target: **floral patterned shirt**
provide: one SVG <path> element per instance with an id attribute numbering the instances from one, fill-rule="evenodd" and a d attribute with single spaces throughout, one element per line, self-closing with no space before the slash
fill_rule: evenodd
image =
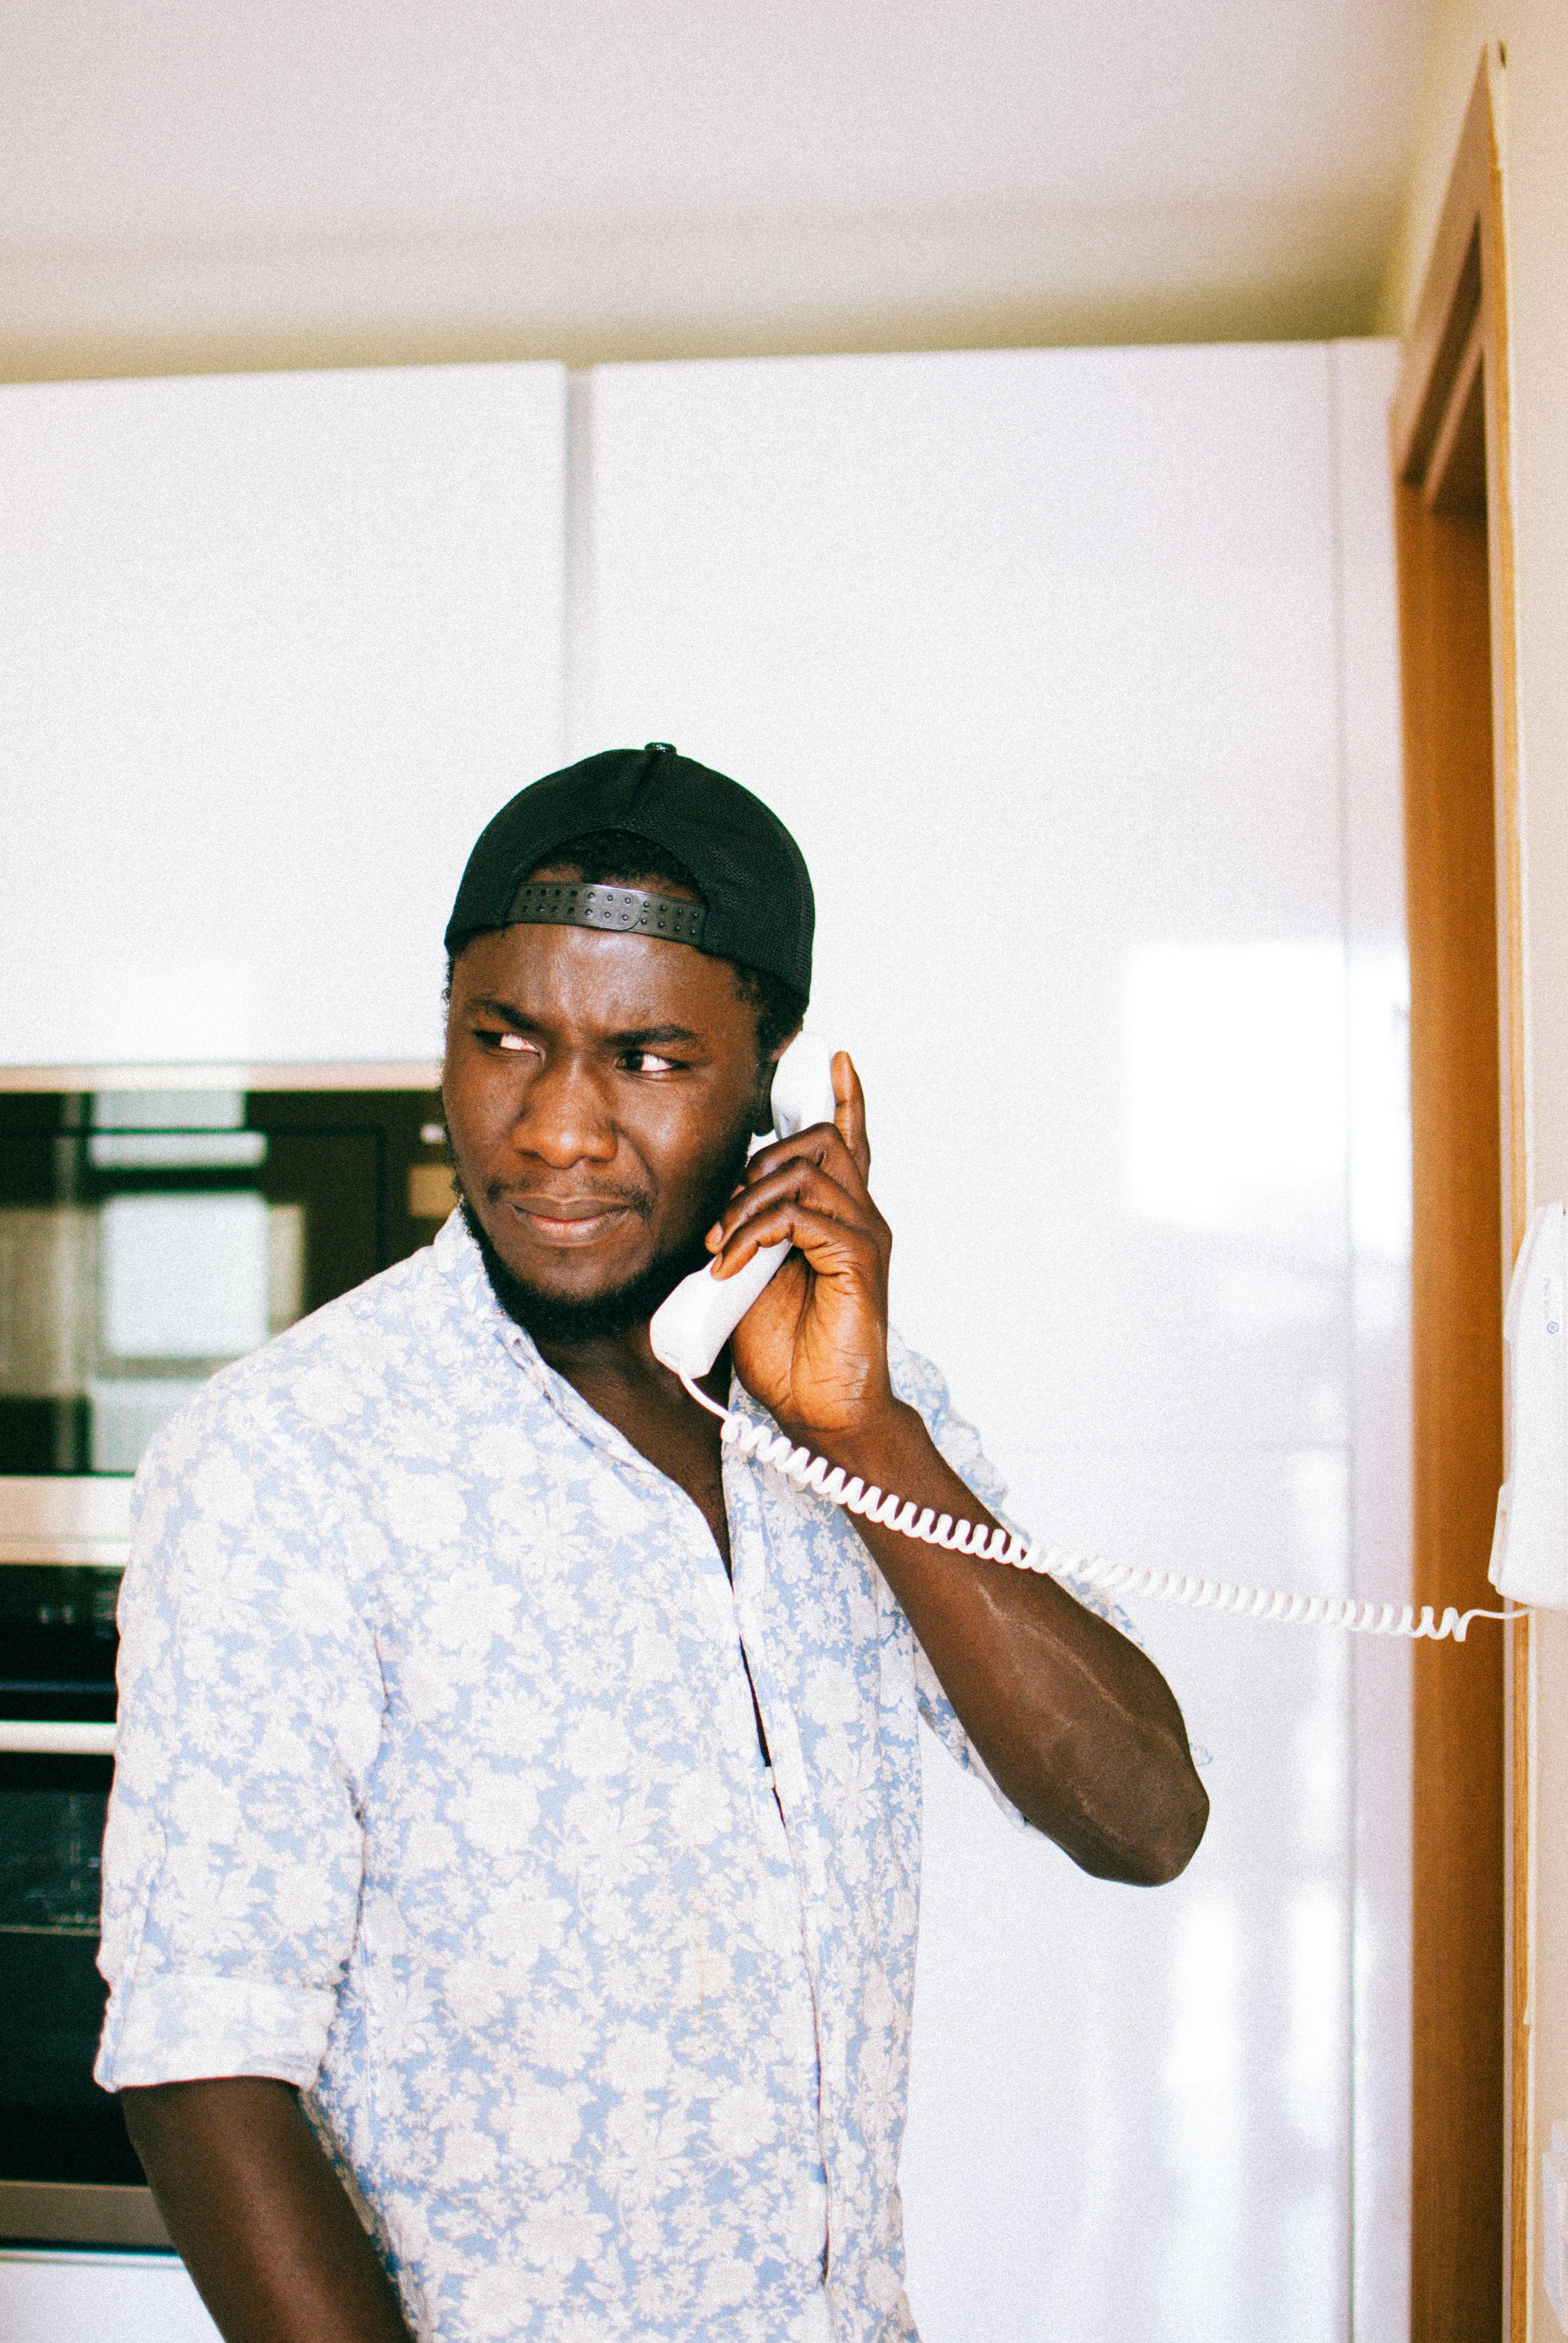
<path id="1" fill-rule="evenodd" d="M 963 1765 L 980 1762 L 848 1515 L 769 1471 L 726 1456 L 733 1589 L 700 1510 L 557 1375 L 496 1302 L 473 1240 L 456 1215 L 429 1246 L 216 1376 L 153 1443 L 137 1477 L 136 1536 L 123 1591 L 119 1752 L 106 1848 L 102 1967 L 112 1986 L 96 2075 L 107 2089 L 228 2074 L 294 2083 L 397 2279 L 413 2332 L 446 2343 L 601 2343 L 632 2336 L 692 2343 L 910 2343 L 897 2178 L 905 2097 L 920 1871 L 920 1714 Z M 893 1341 L 893 1379 L 970 1486 L 993 1506 L 1001 1491 L 934 1372 Z M 772 1765 L 758 1745 L 753 1684 Z"/>

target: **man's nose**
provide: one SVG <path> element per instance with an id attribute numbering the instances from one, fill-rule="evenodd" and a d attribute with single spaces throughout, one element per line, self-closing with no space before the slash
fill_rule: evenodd
<path id="1" fill-rule="evenodd" d="M 604 1100 L 589 1069 L 568 1057 L 548 1061 L 530 1081 L 511 1135 L 517 1148 L 555 1167 L 565 1168 L 582 1160 L 608 1161 L 614 1155 L 616 1143 L 613 1125 Z"/>

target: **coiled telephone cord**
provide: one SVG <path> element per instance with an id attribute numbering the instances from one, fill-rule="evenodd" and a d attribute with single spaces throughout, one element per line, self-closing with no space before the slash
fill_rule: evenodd
<path id="1" fill-rule="evenodd" d="M 929 1544 L 1054 1577 L 1106 1595 L 1175 1603 L 1243 1617 L 1341 1627 L 1353 1634 L 1463 1642 L 1473 1619 L 1504 1620 L 1519 1613 L 1445 1607 L 1439 1620 L 1432 1606 L 1399 1605 L 1245 1586 L 1150 1568 L 1137 1568 L 1053 1546 L 1041 1549 L 1005 1532 L 933 1512 L 852 1477 L 789 1438 L 720 1405 L 683 1373 L 679 1379 L 694 1401 L 720 1420 L 724 1445 L 771 1467 L 800 1488 L 809 1489 L 857 1515 Z"/>

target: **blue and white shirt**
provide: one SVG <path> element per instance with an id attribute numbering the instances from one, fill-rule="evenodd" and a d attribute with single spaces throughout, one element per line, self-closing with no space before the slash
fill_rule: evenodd
<path id="1" fill-rule="evenodd" d="M 107 2089 L 233 2074 L 290 2081 L 365 2210 L 417 2336 L 449 2342 L 910 2343 L 898 2186 L 920 1875 L 919 1715 L 962 1764 L 984 1771 L 849 1516 L 764 1469 L 726 1456 L 734 1589 L 700 1511 L 552 1371 L 496 1302 L 475 1244 L 456 1216 L 434 1243 L 216 1377 L 152 1444 L 137 1479 L 136 1538 L 122 1594 L 119 1754 L 105 1854 L 104 1970 L 112 1989 L 96 2075 Z M 993 1506 L 1002 1492 L 933 1371 L 893 1342 L 893 1379 L 966 1483 Z M 748 1666 L 773 1764 L 759 1749 Z"/>

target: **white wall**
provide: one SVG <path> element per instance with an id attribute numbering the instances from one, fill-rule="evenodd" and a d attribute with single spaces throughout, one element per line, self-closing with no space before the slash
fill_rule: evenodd
<path id="1" fill-rule="evenodd" d="M 1301 347 L 605 368 L 592 382 L 590 639 L 578 747 L 663 736 L 755 785 L 797 830 L 817 880 L 821 922 L 814 1025 L 853 1047 L 868 1084 L 879 1195 L 894 1225 L 898 1317 L 944 1363 L 1037 1530 L 1130 1557 L 1253 1581 L 1404 1592 L 1403 1481 L 1371 1462 L 1403 1438 L 1401 1400 L 1375 1401 L 1402 1342 L 1402 962 L 1390 562 L 1382 466 L 1389 357 Z M 961 1781 L 929 1766 L 930 1839 L 907 2184 L 913 2296 L 928 2343 L 1346 2335 L 1352 2261 L 1352 2035 L 1361 2018 L 1362 2207 L 1394 2227 L 1358 2268 L 1363 2333 L 1399 2332 L 1402 2054 L 1397 2043 L 1404 1855 L 1403 1654 L 1365 1663 L 1368 1702 L 1387 1714 L 1359 1850 L 1352 1804 L 1354 1675 L 1348 1640 L 1148 1609 L 1138 1620 L 1207 1747 L 1214 1816 L 1206 1847 L 1178 1887 L 1151 1897 L 1087 1881 L 1049 1846 L 1020 1843 Z M 1359 1074 L 1355 1251 L 1346 1104 L 1352 1062 Z M 1362 2002 L 1353 2005 L 1357 1855 L 1364 1860 Z"/>
<path id="2" fill-rule="evenodd" d="M 0 388 L 0 860 L 6 897 L 0 933 L 0 1061 L 422 1059 L 440 1046 L 441 930 L 467 846 L 487 814 L 522 781 L 559 760 L 564 375 L 543 364 Z"/>

